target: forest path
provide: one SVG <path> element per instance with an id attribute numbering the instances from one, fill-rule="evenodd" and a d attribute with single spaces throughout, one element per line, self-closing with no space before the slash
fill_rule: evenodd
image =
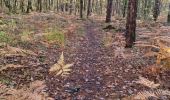
<path id="1" fill-rule="evenodd" d="M 142 66 L 145 64 L 143 60 L 139 59 L 134 60 L 135 58 L 126 57 L 129 59 L 127 59 L 122 57 L 121 53 L 122 53 L 120 45 L 117 45 L 117 38 L 122 36 L 122 34 L 119 34 L 113 33 L 116 37 L 112 37 L 116 40 L 112 42 L 112 47 L 105 47 L 103 44 L 103 35 L 108 33 L 104 32 L 101 27 L 101 24 L 97 22 L 93 21 L 86 21 L 83 25 L 84 31 L 83 29 L 84 34 L 83 38 L 79 40 L 77 40 L 75 36 L 70 44 L 72 46 L 70 46 L 66 49 L 65 56 L 65 57 L 69 59 L 66 61 L 71 62 L 69 61 L 75 62 L 72 72 L 69 77 L 63 80 L 64 79 L 56 79 L 52 77 L 53 78 L 48 78 L 47 83 L 51 96 L 57 98 L 61 98 L 56 100 L 64 99 L 75 100 L 73 99 L 80 100 L 111 100 L 124 97 L 125 95 L 130 94 L 128 95 L 135 93 L 133 92 L 137 92 L 137 88 L 132 87 L 133 83 L 134 80 L 138 78 L 139 71 L 138 67 Z M 127 50 L 125 51 L 129 54 L 131 53 Z M 117 53 L 117 56 L 115 56 L 115 53 Z M 75 90 L 79 89 L 79 91 Z"/>
<path id="2" fill-rule="evenodd" d="M 81 86 L 82 90 L 82 94 L 85 94 L 86 99 L 102 99 L 107 98 L 104 96 L 108 95 L 105 90 L 106 89 L 106 85 L 105 81 L 107 81 L 107 78 L 105 78 L 104 71 L 105 71 L 108 59 L 107 60 L 107 55 L 104 51 L 101 43 L 102 43 L 101 38 L 97 36 L 100 34 L 103 34 L 96 28 L 100 27 L 95 23 L 91 22 L 86 22 L 84 26 L 85 30 L 85 40 L 80 47 L 76 48 L 81 50 L 78 51 L 76 55 L 81 55 L 77 58 L 79 58 L 80 65 L 74 65 L 78 67 L 80 67 L 82 71 L 84 70 L 83 74 L 82 72 L 82 77 L 80 76 L 79 78 L 83 78 L 83 83 Z"/>

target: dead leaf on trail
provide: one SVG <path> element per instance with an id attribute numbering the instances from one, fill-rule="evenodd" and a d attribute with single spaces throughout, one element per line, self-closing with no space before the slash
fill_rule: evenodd
<path id="1" fill-rule="evenodd" d="M 125 47 L 116 47 L 115 52 L 114 50 L 115 59 L 117 57 L 121 57 L 126 58 L 124 54 L 125 49 L 123 48 Z"/>

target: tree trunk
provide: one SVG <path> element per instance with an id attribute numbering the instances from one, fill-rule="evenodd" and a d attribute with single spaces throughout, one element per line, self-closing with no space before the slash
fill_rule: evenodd
<path id="1" fill-rule="evenodd" d="M 160 13 L 160 1 L 159 0 L 155 0 L 155 4 L 153 12 L 153 15 L 154 21 L 157 21 L 157 19 Z"/>
<path id="2" fill-rule="evenodd" d="M 84 4 L 83 9 L 85 11 L 86 11 L 86 7 L 87 3 L 86 5 L 87 1 L 87 0 L 82 1 L 84 2 L 83 6 Z"/>
<path id="3" fill-rule="evenodd" d="M 136 22 L 137 12 L 137 8 L 138 0 L 129 0 L 128 7 L 127 19 L 126 26 L 126 46 L 124 47 L 129 48 L 131 48 L 133 46 L 136 39 Z"/>
<path id="4" fill-rule="evenodd" d="M 100 0 L 100 12 L 102 15 L 103 11 L 103 0 Z"/>
<path id="5" fill-rule="evenodd" d="M 28 0 L 27 11 L 27 13 L 29 13 L 31 9 L 31 12 L 33 10 L 32 5 L 32 0 Z"/>
<path id="6" fill-rule="evenodd" d="M 14 0 L 13 3 L 14 3 L 13 6 L 13 13 L 16 13 L 17 11 L 17 0 Z"/>
<path id="7" fill-rule="evenodd" d="M 123 19 L 126 15 L 126 13 L 128 0 L 123 0 Z"/>
<path id="8" fill-rule="evenodd" d="M 37 11 L 42 12 L 42 0 L 38 0 L 37 5 Z"/>
<path id="9" fill-rule="evenodd" d="M 73 0 L 70 0 L 70 4 L 69 9 L 70 7 L 69 14 L 71 15 L 73 11 Z"/>
<path id="10" fill-rule="evenodd" d="M 91 14 L 91 10 L 92 12 L 91 7 L 91 0 L 88 0 L 88 4 L 87 13 L 87 19 Z"/>
<path id="11" fill-rule="evenodd" d="M 83 0 L 80 0 L 80 18 L 83 18 Z"/>
<path id="12" fill-rule="evenodd" d="M 113 4 L 113 0 L 107 0 L 107 9 L 106 14 L 107 12 L 106 19 L 106 23 L 107 23 L 111 22 L 112 10 Z"/>
<path id="13" fill-rule="evenodd" d="M 20 0 L 20 8 L 22 13 L 26 12 L 25 11 L 24 6 L 24 0 Z"/>
<path id="14" fill-rule="evenodd" d="M 170 23 L 170 2 L 169 5 L 169 9 L 167 22 Z"/>

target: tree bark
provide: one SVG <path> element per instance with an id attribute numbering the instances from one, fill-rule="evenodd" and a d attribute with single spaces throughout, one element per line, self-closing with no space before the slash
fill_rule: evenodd
<path id="1" fill-rule="evenodd" d="M 83 0 L 80 0 L 80 18 L 83 18 Z"/>
<path id="2" fill-rule="evenodd" d="M 153 15 L 154 21 L 157 21 L 157 19 L 160 13 L 160 0 L 155 0 L 155 4 L 154 8 L 153 12 L 154 10 Z"/>
<path id="3" fill-rule="evenodd" d="M 167 22 L 170 23 L 170 2 L 169 5 L 169 9 Z"/>
<path id="4" fill-rule="evenodd" d="M 129 48 L 131 48 L 134 44 L 134 43 L 136 40 L 136 22 L 137 12 L 137 8 L 138 0 L 129 0 L 128 7 L 127 19 L 126 26 L 126 46 L 124 47 Z"/>
<path id="5" fill-rule="evenodd" d="M 91 10 L 92 12 L 91 5 L 91 0 L 88 0 L 88 4 L 87 13 L 87 19 L 91 14 Z"/>
<path id="6" fill-rule="evenodd" d="M 70 7 L 69 14 L 71 15 L 73 11 L 73 0 L 70 0 L 70 4 L 69 9 Z"/>
<path id="7" fill-rule="evenodd" d="M 28 0 L 27 11 L 27 13 L 29 13 L 31 9 L 31 12 L 33 10 L 32 5 L 32 0 Z"/>
<path id="8" fill-rule="evenodd" d="M 123 3 L 123 19 L 126 15 L 126 13 L 128 0 L 124 0 Z"/>
<path id="9" fill-rule="evenodd" d="M 107 13 L 106 18 L 106 23 L 107 23 L 111 22 L 112 12 L 113 4 L 113 0 L 107 0 L 107 8 L 106 15 Z"/>

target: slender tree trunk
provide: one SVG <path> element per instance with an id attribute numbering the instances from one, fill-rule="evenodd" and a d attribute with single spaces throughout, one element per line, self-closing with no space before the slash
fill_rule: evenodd
<path id="1" fill-rule="evenodd" d="M 113 1 L 114 0 L 107 0 L 107 8 L 106 15 L 107 13 L 106 18 L 106 23 L 112 22 L 111 21 L 112 13 Z"/>
<path id="2" fill-rule="evenodd" d="M 87 0 L 82 1 L 84 2 L 83 6 L 84 4 L 83 9 L 85 11 L 86 11 L 86 7 L 87 3 L 86 5 L 87 1 Z"/>
<path id="3" fill-rule="evenodd" d="M 126 15 L 126 13 L 128 0 L 124 0 L 123 3 L 123 19 Z"/>
<path id="4" fill-rule="evenodd" d="M 57 12 L 59 12 L 59 0 L 56 0 L 56 4 Z"/>
<path id="5" fill-rule="evenodd" d="M 4 0 L 6 8 L 7 7 L 10 13 L 12 10 L 11 1 L 9 0 Z"/>
<path id="6" fill-rule="evenodd" d="M 73 0 L 70 0 L 70 8 L 69 6 L 70 9 L 69 14 L 71 15 L 73 11 Z"/>
<path id="7" fill-rule="evenodd" d="M 91 0 L 88 0 L 88 4 L 87 13 L 87 19 L 91 14 Z"/>
<path id="8" fill-rule="evenodd" d="M 37 11 L 42 12 L 42 0 L 38 0 L 37 5 Z"/>
<path id="9" fill-rule="evenodd" d="M 80 18 L 83 18 L 83 0 L 80 0 Z"/>
<path id="10" fill-rule="evenodd" d="M 154 8 L 153 12 L 154 10 L 153 15 L 154 21 L 157 21 L 157 19 L 160 13 L 160 1 L 159 0 L 155 0 L 155 4 Z"/>
<path id="11" fill-rule="evenodd" d="M 0 5 L 2 9 L 3 7 L 3 0 L 0 0 Z"/>
<path id="12" fill-rule="evenodd" d="M 33 10 L 32 5 L 32 0 L 28 0 L 27 11 L 27 13 L 29 13 L 31 9 L 31 12 Z"/>
<path id="13" fill-rule="evenodd" d="M 26 12 L 25 11 L 24 6 L 24 0 L 21 0 L 20 3 L 20 8 L 22 13 Z"/>
<path id="14" fill-rule="evenodd" d="M 131 48 L 134 44 L 134 43 L 136 40 L 136 22 L 137 12 L 137 8 L 138 0 L 129 0 L 128 7 L 127 19 L 126 26 L 126 48 Z"/>
<path id="15" fill-rule="evenodd" d="M 169 5 L 169 9 L 167 22 L 170 23 L 170 2 Z"/>
<path id="16" fill-rule="evenodd" d="M 100 12 L 102 15 L 103 11 L 103 0 L 100 0 Z"/>
<path id="17" fill-rule="evenodd" d="M 13 3 L 14 3 L 13 6 L 13 13 L 16 13 L 17 11 L 17 0 L 14 0 Z"/>

